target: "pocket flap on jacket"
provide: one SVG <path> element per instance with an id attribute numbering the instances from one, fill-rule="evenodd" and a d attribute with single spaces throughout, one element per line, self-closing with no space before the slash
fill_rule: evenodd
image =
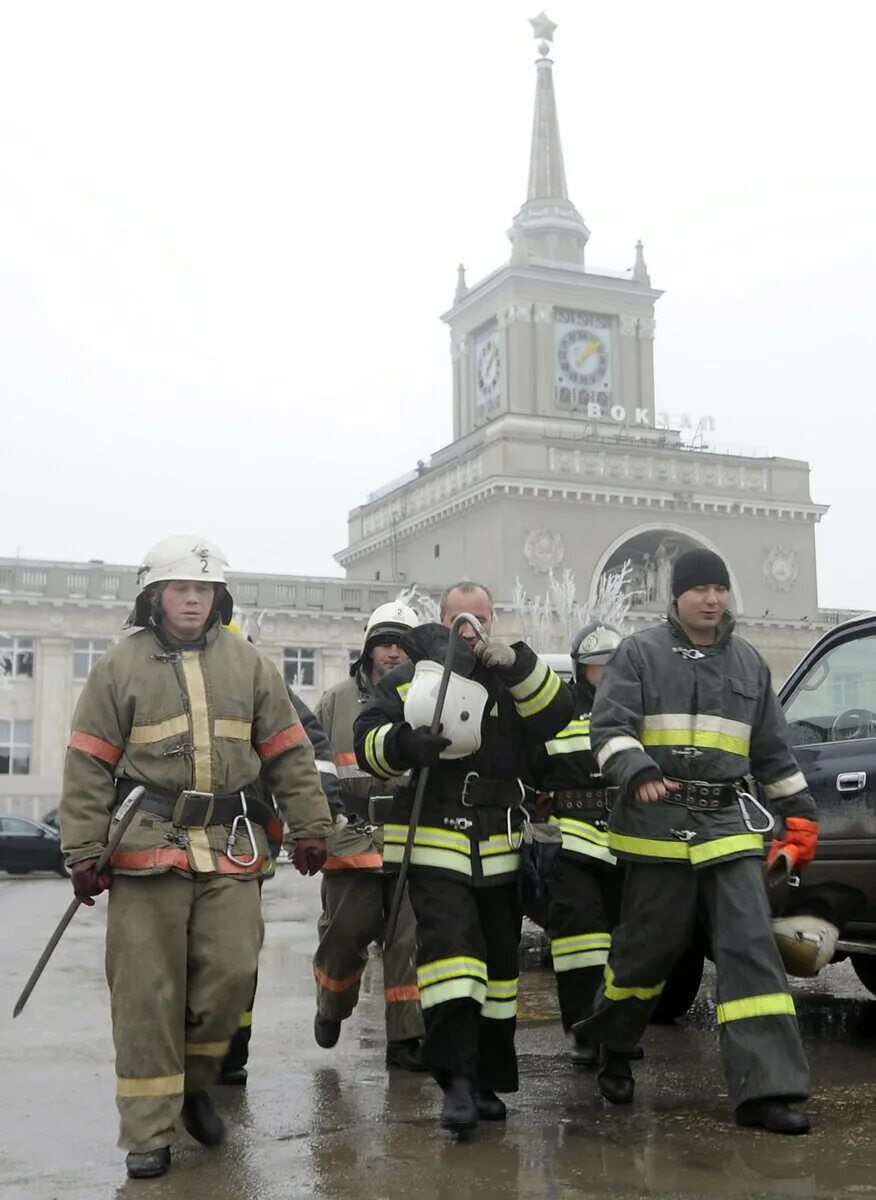
<path id="1" fill-rule="evenodd" d="M 758 682 L 754 680 L 737 677 L 729 676 L 728 680 L 731 690 L 735 693 L 749 699 L 758 699 L 760 694 Z"/>

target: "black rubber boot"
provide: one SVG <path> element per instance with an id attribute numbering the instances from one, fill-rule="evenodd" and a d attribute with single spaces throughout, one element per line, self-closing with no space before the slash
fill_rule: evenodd
<path id="1" fill-rule="evenodd" d="M 735 1114 L 736 1124 L 746 1127 L 760 1127 L 770 1132 L 788 1135 L 796 1135 L 808 1133 L 811 1126 L 808 1116 L 790 1107 L 788 1101 L 780 1097 L 767 1097 L 747 1101 L 737 1107 Z"/>
<path id="2" fill-rule="evenodd" d="M 601 1046 L 600 1065 L 597 1075 L 597 1081 L 601 1094 L 613 1104 L 624 1105 L 632 1102 L 634 1095 L 634 1081 L 630 1065 L 630 1053 L 613 1051 Z"/>
<path id="3" fill-rule="evenodd" d="M 222 1069 L 218 1081 L 221 1085 L 246 1087 L 248 1075 L 246 1067 L 238 1067 L 236 1068 Z"/>
<path id="4" fill-rule="evenodd" d="M 501 1121 L 506 1119 L 507 1113 L 506 1105 L 492 1090 L 484 1089 L 475 1089 L 474 1097 L 477 1114 L 479 1119 L 487 1121 Z"/>
<path id="5" fill-rule="evenodd" d="M 341 1022 L 328 1019 L 317 1013 L 314 1020 L 314 1037 L 319 1046 L 326 1049 L 334 1047 L 337 1043 L 341 1030 Z"/>
<path id="6" fill-rule="evenodd" d="M 444 1088 L 444 1097 L 440 1120 L 441 1127 L 457 1133 L 464 1133 L 475 1129 L 478 1123 L 478 1110 L 475 1103 L 473 1089 L 469 1080 L 461 1076 L 453 1076 L 450 1081 Z"/>
<path id="7" fill-rule="evenodd" d="M 418 1038 L 405 1039 L 407 1040 L 392 1041 L 387 1043 L 385 1062 L 387 1068 L 396 1068 L 412 1072 L 422 1072 L 427 1070 L 423 1055 L 422 1044 Z"/>
<path id="8" fill-rule="evenodd" d="M 126 1157 L 126 1166 L 128 1178 L 153 1178 L 163 1175 L 169 1168 L 171 1161 L 171 1152 L 168 1145 L 143 1152 L 129 1152 Z"/>
<path id="9" fill-rule="evenodd" d="M 201 1144 L 209 1146 L 219 1145 L 224 1139 L 224 1123 L 216 1110 L 210 1095 L 205 1091 L 185 1092 L 181 1115 L 183 1124 L 188 1133 Z"/>
<path id="10" fill-rule="evenodd" d="M 567 1055 L 568 1061 L 575 1067 L 592 1067 L 597 1065 L 599 1050 L 598 1045 L 584 1037 L 573 1032 L 569 1032 L 566 1039 Z"/>

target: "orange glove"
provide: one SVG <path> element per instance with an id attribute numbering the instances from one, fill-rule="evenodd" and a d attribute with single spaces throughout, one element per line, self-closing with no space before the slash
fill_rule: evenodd
<path id="1" fill-rule="evenodd" d="M 818 822 L 802 817 L 788 817 L 785 821 L 785 832 L 783 837 L 773 839 L 767 857 L 767 867 L 771 866 L 780 853 L 785 852 L 789 857 L 794 868 L 800 869 L 810 863 L 815 857 L 818 835 Z"/>

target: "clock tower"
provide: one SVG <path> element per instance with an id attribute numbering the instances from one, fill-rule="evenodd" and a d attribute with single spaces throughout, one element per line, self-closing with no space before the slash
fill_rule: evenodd
<path id="1" fill-rule="evenodd" d="M 604 421 L 617 426 L 654 426 L 654 303 L 662 293 L 651 287 L 641 242 L 637 244 L 633 269 L 622 272 L 589 270 L 584 258 L 590 231 L 568 196 L 549 51 L 556 26 L 542 15 L 531 22 L 540 46 L 536 67 L 536 91 L 527 197 L 508 232 L 512 245 L 511 261 L 469 289 L 460 267 L 454 305 L 443 317 L 450 327 L 453 364 L 454 438 L 460 438 L 506 413 L 535 415 L 565 421 Z"/>
<path id="2" fill-rule="evenodd" d="M 351 577 L 437 587 L 455 579 L 476 578 L 488 584 L 506 611 L 519 584 L 529 595 L 543 594 L 552 572 L 573 571 L 579 597 L 594 599 L 603 578 L 623 571 L 632 598 L 634 623 L 654 621 L 667 609 L 672 563 L 687 547 L 704 546 L 720 554 L 729 566 L 736 616 L 769 632 L 751 636 L 763 646 L 778 628 L 804 630 L 817 611 L 814 527 L 827 510 L 810 499 L 808 463 L 768 455 L 765 451 L 721 448 L 655 421 L 654 308 L 662 293 L 652 286 L 640 241 L 630 270 L 602 271 L 590 263 L 590 232 L 567 192 L 549 47 L 556 27 L 542 14 L 531 22 L 539 46 L 527 197 L 510 226 L 510 260 L 470 287 L 460 266 L 453 306 L 443 316 L 451 334 L 453 439 L 409 475 L 382 487 L 349 514 L 349 546 L 335 556 Z"/>

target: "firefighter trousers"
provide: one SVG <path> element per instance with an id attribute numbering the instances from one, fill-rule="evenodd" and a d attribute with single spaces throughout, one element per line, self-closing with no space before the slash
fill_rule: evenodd
<path id="1" fill-rule="evenodd" d="M 322 873 L 322 912 L 318 922 L 319 942 L 313 961 L 313 970 L 317 986 L 317 1008 L 320 1015 L 330 1020 L 342 1021 L 349 1017 L 358 1002 L 361 978 L 368 960 L 368 945 L 381 939 L 395 889 L 395 876 L 364 869 L 340 869 Z M 405 896 L 392 944 L 383 950 L 383 965 L 386 1035 L 390 1042 L 422 1037 L 424 1031 L 417 984 L 415 922 L 409 900 Z"/>
<path id="2" fill-rule="evenodd" d="M 185 1092 L 204 1090 L 213 1082 L 242 1012 L 250 998 L 263 932 L 259 893 L 254 879 L 235 879 L 211 874 L 187 876 L 169 872 L 150 876 L 116 875 L 109 893 L 106 950 L 106 974 L 110 989 L 120 1123 L 119 1145 L 125 1150 L 142 1152 L 170 1144 Z"/>
<path id="3" fill-rule="evenodd" d="M 623 868 L 602 863 L 580 854 L 563 853 L 547 882 L 548 904 L 546 931 L 549 937 L 563 1027 L 567 1033 L 574 1023 L 590 1015 L 598 988 L 602 980 L 611 942 L 611 930 L 618 916 Z"/>
<path id="4" fill-rule="evenodd" d="M 694 870 L 689 864 L 628 862 L 624 881 L 620 922 L 613 932 L 611 951 L 593 1016 L 577 1028 L 581 1034 L 621 1052 L 631 1051 L 642 1036 L 671 968 L 692 940 L 698 909 L 705 918 L 717 974 L 717 1018 L 726 1084 L 732 1106 L 764 1097 L 807 1098 L 810 1087 L 809 1072 L 785 973 L 772 932 L 761 858 L 743 857 Z"/>
<path id="5" fill-rule="evenodd" d="M 452 1076 L 464 1076 L 478 1089 L 512 1093 L 519 1087 L 514 1039 L 516 1023 L 518 980 L 518 957 L 522 918 L 517 883 L 474 889 L 468 881 L 452 879 L 426 868 L 411 868 L 408 887 L 417 925 L 418 976 L 426 1031 L 423 1056 L 435 1080 L 444 1087 Z"/>

